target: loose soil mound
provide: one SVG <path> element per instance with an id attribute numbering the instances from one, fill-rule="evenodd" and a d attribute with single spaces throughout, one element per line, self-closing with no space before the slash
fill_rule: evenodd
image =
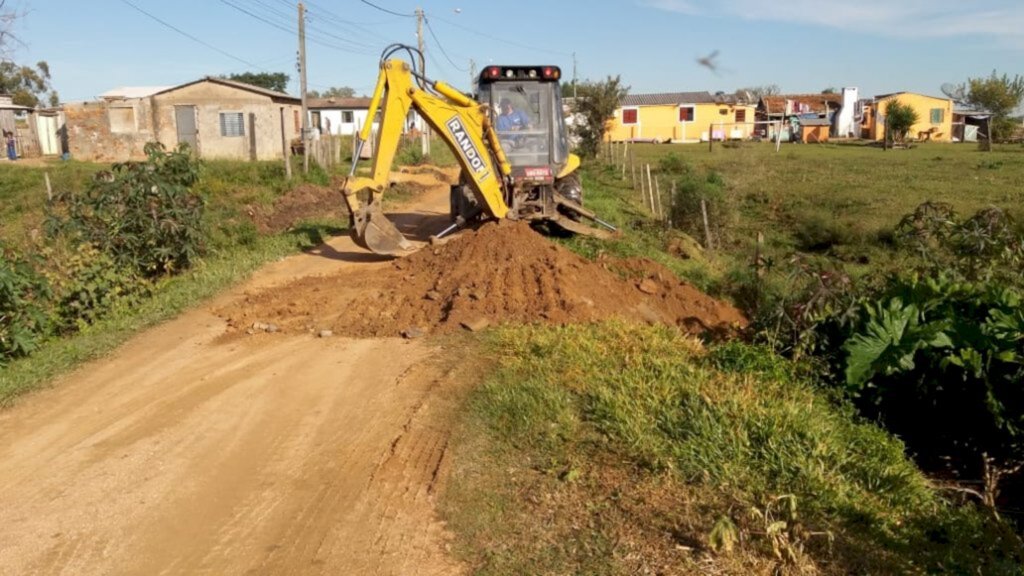
<path id="1" fill-rule="evenodd" d="M 320 186 L 312 184 L 302 184 L 293 188 L 273 202 L 272 207 L 250 208 L 250 214 L 259 231 L 265 234 L 283 232 L 304 221 L 315 219 L 332 218 L 346 220 L 348 216 L 341 190 L 343 183 L 339 178 L 330 186 Z M 458 181 L 458 168 L 441 168 L 430 166 L 418 166 L 416 167 L 403 167 L 391 174 L 389 184 L 410 195 L 418 195 L 440 185 L 446 186 Z"/>
<path id="2" fill-rule="evenodd" d="M 305 220 L 328 218 L 347 219 L 347 211 L 344 206 L 344 200 L 339 190 L 335 188 L 310 184 L 302 184 L 290 190 L 284 195 L 276 199 L 270 210 L 252 210 L 254 222 L 261 233 L 277 233 L 285 231 Z"/>
<path id="3" fill-rule="evenodd" d="M 429 246 L 412 255 L 369 273 L 353 283 L 350 277 L 310 278 L 254 295 L 220 311 L 232 328 L 245 330 L 255 323 L 270 324 L 284 331 L 318 331 L 328 329 L 336 334 L 360 337 L 374 337 L 446 332 L 466 327 L 473 329 L 506 322 L 576 323 L 612 318 L 676 325 L 691 332 L 731 331 L 747 323 L 739 311 L 706 295 L 678 279 L 664 267 L 646 260 L 591 262 L 544 238 L 524 223 L 501 221 L 487 224 L 439 246 Z"/>

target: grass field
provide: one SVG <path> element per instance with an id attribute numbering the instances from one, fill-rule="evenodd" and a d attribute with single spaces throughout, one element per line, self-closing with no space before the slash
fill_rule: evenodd
<path id="1" fill-rule="evenodd" d="M 897 439 L 861 418 L 834 390 L 825 389 L 803 368 L 765 349 L 742 344 L 702 345 L 670 331 L 603 324 L 587 327 L 506 329 L 494 335 L 490 356 L 502 359 L 473 397 L 455 445 L 453 487 L 446 501 L 446 516 L 458 536 L 458 551 L 478 574 L 541 573 L 616 574 L 776 574 L 1019 573 L 1024 551 L 1011 525 L 993 521 L 988 513 L 938 490 L 914 465 Z M 594 161 L 583 172 L 588 207 L 624 230 L 622 236 L 607 243 L 578 237 L 563 241 L 570 248 L 592 258 L 602 252 L 655 259 L 703 287 L 744 304 L 757 232 L 766 234 L 766 256 L 780 265 L 795 252 L 806 252 L 858 274 L 901 265 L 891 240 L 893 226 L 923 201 L 949 202 L 963 215 L 993 204 L 1021 217 L 1024 149 L 1009 146 L 987 155 L 967 146 L 933 145 L 889 152 L 861 146 L 786 146 L 777 154 L 772 146 L 750 144 L 734 148 L 676 145 L 637 145 L 634 156 L 664 180 L 663 159 L 674 154 L 700 181 L 713 173 L 727 207 L 717 249 L 680 257 L 670 247 L 679 234 L 656 222 L 619 169 Z"/>
<path id="2" fill-rule="evenodd" d="M 832 226 L 843 230 L 848 243 L 869 243 L 893 228 L 901 217 L 925 201 L 949 202 L 959 213 L 971 213 L 990 204 L 1005 208 L 1019 221 L 1024 220 L 1024 146 L 1005 145 L 988 154 L 971 145 L 925 144 L 906 150 L 885 150 L 860 144 L 830 145 L 787 144 L 778 153 L 772 144 L 744 143 L 730 149 L 717 144 L 710 153 L 705 145 L 636 145 L 634 151 L 635 165 L 650 164 L 656 175 L 659 159 L 673 153 L 696 168 L 720 173 L 725 181 L 728 197 L 740 213 L 731 238 L 739 248 L 750 244 L 758 231 L 765 232 L 768 242 L 783 248 L 799 248 L 798 231 L 815 226 Z"/>

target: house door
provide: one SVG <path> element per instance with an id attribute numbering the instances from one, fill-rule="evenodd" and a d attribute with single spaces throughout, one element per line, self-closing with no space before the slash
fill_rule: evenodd
<path id="1" fill-rule="evenodd" d="M 197 129 L 196 111 L 195 106 L 175 106 L 175 118 L 177 130 L 177 138 L 179 143 L 186 143 L 191 147 L 194 152 L 198 152 Z"/>
<path id="2" fill-rule="evenodd" d="M 55 116 L 45 116 L 39 115 L 37 118 L 37 131 L 42 155 L 56 155 L 60 153 L 58 133 L 58 118 Z"/>

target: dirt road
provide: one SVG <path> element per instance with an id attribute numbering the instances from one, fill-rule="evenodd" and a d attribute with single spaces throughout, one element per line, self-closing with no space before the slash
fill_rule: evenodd
<path id="1" fill-rule="evenodd" d="M 371 269 L 385 265 L 342 237 L 316 253 L 294 257 L 266 267 L 250 283 L 175 320 L 141 334 L 110 356 L 59 380 L 54 388 L 29 396 L 0 416 L 0 574 L 141 574 L 457 574 L 465 571 L 446 554 L 447 534 L 434 513 L 434 495 L 444 480 L 450 403 L 462 384 L 435 359 L 438 352 L 420 341 L 267 334 L 225 339 L 225 322 L 211 311 L 243 294 L 309 275 Z M 447 207 L 447 189 L 442 185 L 428 192 L 403 218 L 405 228 L 439 221 Z"/>

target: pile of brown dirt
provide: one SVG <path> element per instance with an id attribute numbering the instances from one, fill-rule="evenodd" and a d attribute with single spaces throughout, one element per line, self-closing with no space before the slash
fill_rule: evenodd
<path id="1" fill-rule="evenodd" d="M 328 218 L 347 220 L 348 215 L 341 189 L 343 182 L 337 177 L 331 186 L 320 186 L 312 184 L 300 184 L 275 200 L 271 207 L 260 207 L 250 208 L 249 213 L 260 232 L 265 234 L 283 232 L 306 220 Z M 389 181 L 390 186 L 400 188 L 399 192 L 415 196 L 426 192 L 438 186 L 448 186 L 458 180 L 458 167 L 413 166 L 400 168 L 391 174 Z"/>
<path id="2" fill-rule="evenodd" d="M 258 230 L 262 233 L 280 233 L 305 220 L 327 218 L 347 219 L 347 212 L 341 192 L 336 188 L 306 184 L 301 184 L 275 200 L 271 209 L 252 209 L 250 212 Z"/>
<path id="3" fill-rule="evenodd" d="M 736 308 L 705 295 L 654 262 L 638 259 L 623 261 L 607 259 L 593 263 L 544 238 L 524 223 L 503 221 L 488 223 L 440 246 L 428 246 L 416 253 L 367 274 L 302 279 L 286 286 L 251 295 L 219 312 L 233 329 L 245 329 L 256 323 L 271 324 L 284 331 L 318 331 L 328 329 L 335 334 L 362 337 L 398 336 L 404 333 L 442 333 L 466 327 L 476 328 L 508 322 L 578 323 L 611 318 L 675 325 L 692 332 L 729 331 L 746 325 L 746 320 Z"/>

